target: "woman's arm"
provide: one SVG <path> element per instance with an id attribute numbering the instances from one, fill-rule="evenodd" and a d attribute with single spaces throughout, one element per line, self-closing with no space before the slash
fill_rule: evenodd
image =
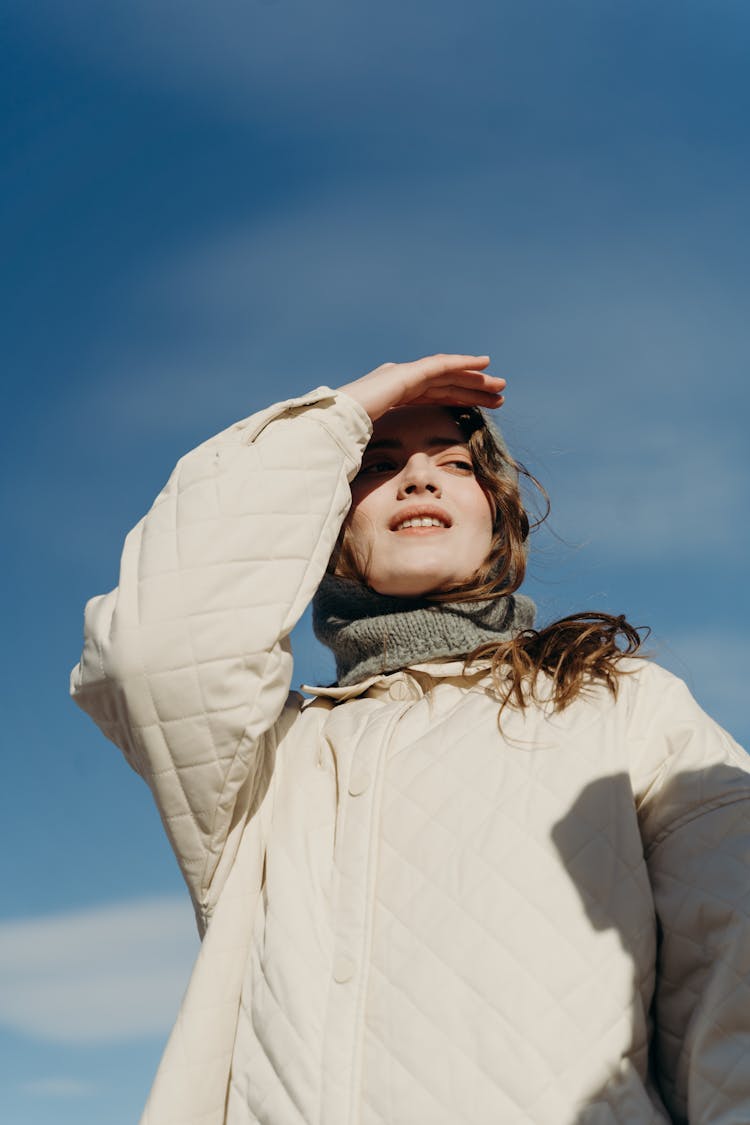
<path id="1" fill-rule="evenodd" d="M 284 708 L 293 669 L 288 636 L 319 584 L 350 502 L 349 480 L 356 472 L 372 427 L 366 413 L 352 399 L 323 387 L 304 397 L 282 403 L 234 425 L 183 457 L 149 512 L 126 538 L 117 589 L 86 604 L 84 654 L 70 677 L 72 698 L 89 714 L 151 788 L 200 917 L 209 913 L 219 890 L 210 886 L 229 830 L 255 805 L 260 787 L 267 784 L 268 737 Z"/>
<path id="2" fill-rule="evenodd" d="M 739 1125 L 750 1120 L 750 758 L 696 703 L 682 681 L 655 667 L 650 675 L 659 698 L 652 700 L 652 719 L 643 735 L 644 753 L 660 764 L 647 787 L 639 811 L 660 936 L 654 1009 L 655 1061 L 662 1094 L 674 1120 L 695 1125 Z"/>
<path id="3" fill-rule="evenodd" d="M 387 364 L 336 391 L 324 387 L 240 421 L 183 457 L 150 510 L 125 540 L 118 588 L 86 605 L 84 654 L 71 675 L 71 694 L 150 786 L 202 922 L 214 906 L 227 863 L 216 873 L 230 835 L 235 844 L 244 820 L 254 812 L 269 780 L 275 732 L 286 703 L 293 668 L 288 636 L 318 587 L 351 501 L 349 486 L 372 430 L 371 419 L 390 408 L 419 401 L 498 405 L 503 381 L 477 371 L 488 359 L 442 354 L 403 364 Z M 294 702 L 286 718 L 294 719 Z"/>

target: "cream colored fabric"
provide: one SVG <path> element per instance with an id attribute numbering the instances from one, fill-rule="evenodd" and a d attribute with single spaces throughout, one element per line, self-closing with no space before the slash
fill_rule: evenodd
<path id="1" fill-rule="evenodd" d="M 462 680 L 460 662 L 421 665 L 343 689 L 317 689 L 312 700 L 288 691 L 293 670 L 288 635 L 314 593 L 350 502 L 349 485 L 371 431 L 369 419 L 352 399 L 321 388 L 237 424 L 184 457 L 151 510 L 126 540 L 118 589 L 87 605 L 85 649 L 70 683 L 73 696 L 150 784 L 195 905 L 204 943 L 143 1116 L 143 1125 L 454 1125 L 689 1122 L 693 1125 L 739 1125 L 750 1121 L 750 772 L 745 754 L 695 703 L 683 683 L 655 665 L 628 660 L 617 700 L 596 688 L 557 716 L 545 705 L 504 714 L 501 731 L 487 668 Z"/>

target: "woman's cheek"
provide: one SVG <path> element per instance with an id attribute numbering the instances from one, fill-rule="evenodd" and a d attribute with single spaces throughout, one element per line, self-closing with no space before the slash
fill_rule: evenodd
<path id="1" fill-rule="evenodd" d="M 359 506 L 347 517 L 349 545 L 357 562 L 358 568 L 363 575 L 369 575 L 374 556 L 378 553 L 376 546 L 376 527 L 366 510 Z"/>

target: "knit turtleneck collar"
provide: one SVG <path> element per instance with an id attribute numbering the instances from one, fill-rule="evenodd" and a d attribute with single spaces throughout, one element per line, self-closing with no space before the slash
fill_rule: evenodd
<path id="1" fill-rule="evenodd" d="M 484 643 L 508 640 L 534 624 L 535 602 L 523 595 L 508 595 L 479 601 L 433 603 L 426 600 L 381 595 L 355 582 L 326 574 L 313 600 L 313 627 L 316 637 L 334 652 L 339 686 L 349 686 L 375 674 L 392 672 L 414 664 L 466 655 Z"/>

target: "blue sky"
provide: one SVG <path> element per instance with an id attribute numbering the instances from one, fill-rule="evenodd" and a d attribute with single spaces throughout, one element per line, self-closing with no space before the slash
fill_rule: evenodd
<path id="1" fill-rule="evenodd" d="M 67 697 L 68 672 L 80 652 L 83 602 L 115 584 L 121 541 L 152 501 L 179 456 L 211 433 L 281 397 L 349 380 L 382 362 L 444 351 L 488 353 L 509 386 L 500 421 L 514 451 L 547 485 L 554 514 L 534 542 L 528 586 L 544 622 L 578 609 L 603 609 L 652 626 L 651 650 L 687 680 L 700 702 L 747 746 L 748 506 L 748 144 L 750 9 L 736 1 L 541 3 L 329 0 L 313 5 L 283 0 L 106 0 L 4 0 L 0 74 L 4 107 L 2 197 L 5 424 L 2 473 L 4 669 L 3 902 L 0 908 L 0 1118 L 16 1125 L 130 1125 L 140 1111 L 197 946 L 189 906 L 146 788 Z M 331 660 L 315 646 L 305 619 L 295 635 L 298 681 L 330 678 Z"/>

